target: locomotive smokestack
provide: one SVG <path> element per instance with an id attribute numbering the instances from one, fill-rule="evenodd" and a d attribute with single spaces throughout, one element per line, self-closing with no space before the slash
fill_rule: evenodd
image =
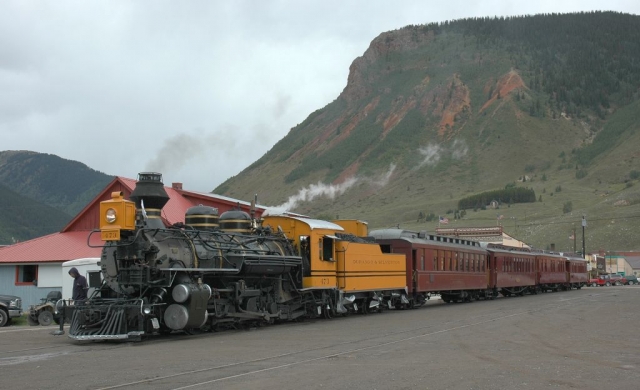
<path id="1" fill-rule="evenodd" d="M 143 172 L 138 174 L 138 180 L 135 188 L 129 198 L 134 201 L 138 210 L 144 209 L 148 219 L 147 226 L 154 227 L 160 228 L 164 226 L 161 220 L 161 210 L 168 201 L 169 197 L 164 188 L 162 181 L 162 174 L 151 172 Z"/>

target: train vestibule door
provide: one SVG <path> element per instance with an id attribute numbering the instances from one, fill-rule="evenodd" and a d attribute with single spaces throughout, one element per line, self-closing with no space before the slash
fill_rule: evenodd
<path id="1" fill-rule="evenodd" d="M 418 269 L 417 256 L 417 252 L 414 248 L 412 251 L 412 273 L 413 271 L 412 278 L 412 290 L 414 293 L 417 291 L 418 283 Z"/>

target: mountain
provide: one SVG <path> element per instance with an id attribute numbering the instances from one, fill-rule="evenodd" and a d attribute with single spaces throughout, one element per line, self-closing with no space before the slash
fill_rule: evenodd
<path id="1" fill-rule="evenodd" d="M 317 217 L 367 219 L 372 227 L 400 226 L 432 231 L 438 226 L 437 216 L 448 216 L 450 227 L 503 225 L 505 231 L 541 248 L 553 245 L 560 250 L 573 250 L 574 242 L 568 239 L 576 228 L 580 237 L 582 215 L 587 215 L 586 249 L 639 249 L 637 219 L 640 215 L 640 154 L 636 148 L 640 143 L 640 16 L 608 12 L 594 12 L 499 18 L 477 18 L 408 27 L 380 34 L 351 65 L 346 87 L 332 103 L 312 113 L 251 166 L 221 184 L 214 192 L 248 200 L 257 192 L 262 204 L 278 205 Z M 536 202 L 516 203 L 497 198 L 499 210 L 480 204 L 470 209 L 460 207 L 464 198 L 484 192 L 523 186 L 534 191 Z"/>
<path id="2" fill-rule="evenodd" d="M 71 216 L 50 206 L 32 200 L 14 192 L 0 184 L 0 245 L 7 245 L 18 241 L 22 241 L 52 233 L 61 230 L 71 218 Z"/>
<path id="3" fill-rule="evenodd" d="M 113 177 L 92 169 L 79 162 L 61 158 L 55 155 L 39 153 L 28 151 L 1 151 L 0 156 L 0 184 L 23 196 L 57 209 L 70 216 L 74 216 L 111 181 Z"/>

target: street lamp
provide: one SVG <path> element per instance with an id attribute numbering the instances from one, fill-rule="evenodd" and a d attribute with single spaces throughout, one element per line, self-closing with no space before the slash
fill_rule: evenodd
<path id="1" fill-rule="evenodd" d="M 583 258 L 587 259 L 586 258 L 585 239 L 585 227 L 587 226 L 586 217 L 587 216 L 583 215 L 582 220 L 582 250 Z"/>

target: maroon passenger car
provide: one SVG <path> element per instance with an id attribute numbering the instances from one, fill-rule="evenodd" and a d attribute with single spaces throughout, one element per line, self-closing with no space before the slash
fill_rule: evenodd
<path id="1" fill-rule="evenodd" d="M 589 279 L 587 268 L 587 264 L 586 260 L 580 257 L 573 255 L 564 255 L 567 257 L 566 264 L 566 268 L 568 271 L 568 289 L 575 288 L 580 289 L 588 283 Z"/>
<path id="2" fill-rule="evenodd" d="M 559 254 L 557 253 L 540 251 L 536 253 L 537 271 L 537 291 L 552 291 L 556 292 L 560 289 L 565 289 L 568 284 L 568 280 L 567 259 Z"/>
<path id="3" fill-rule="evenodd" d="M 431 293 L 440 294 L 444 302 L 459 301 L 471 301 L 481 297 L 490 298 L 494 296 L 491 290 L 487 290 L 487 276 L 486 253 L 478 242 L 452 237 L 432 235 L 425 232 L 417 232 L 399 229 L 383 229 L 370 232 L 370 236 L 374 237 L 384 253 L 405 253 L 407 264 L 407 288 L 410 301 L 407 306 L 421 305 Z"/>
<path id="4" fill-rule="evenodd" d="M 489 287 L 494 293 L 499 293 L 504 296 L 519 295 L 523 295 L 528 292 L 531 293 L 536 293 L 536 257 L 529 249 L 509 247 L 497 244 L 487 244 L 488 257 L 490 273 L 489 278 Z"/>

